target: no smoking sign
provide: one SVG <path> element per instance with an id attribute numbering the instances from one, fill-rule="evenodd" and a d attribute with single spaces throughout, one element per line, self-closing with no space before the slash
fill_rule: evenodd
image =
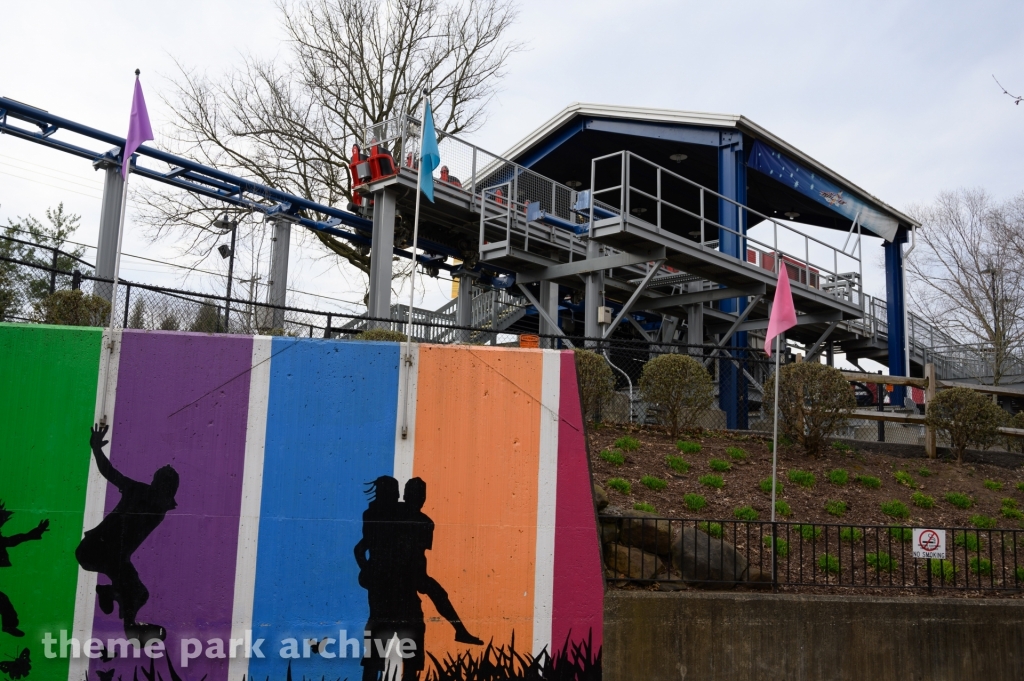
<path id="1" fill-rule="evenodd" d="M 946 534 L 944 530 L 929 529 L 921 528 L 913 528 L 913 554 L 915 558 L 932 558 L 945 559 L 946 555 Z"/>

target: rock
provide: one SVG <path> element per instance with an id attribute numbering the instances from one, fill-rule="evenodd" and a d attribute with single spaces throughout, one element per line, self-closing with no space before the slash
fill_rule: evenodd
<path id="1" fill-rule="evenodd" d="M 638 548 L 626 546 L 622 544 L 609 544 L 604 547 L 604 555 L 606 567 L 619 573 L 624 577 L 631 579 L 653 579 L 660 571 L 664 570 L 664 565 L 656 555 L 643 551 Z"/>
<path id="2" fill-rule="evenodd" d="M 595 483 L 593 486 L 594 501 L 598 512 L 603 512 L 609 504 L 608 496 L 605 490 L 599 485 Z"/>
<path id="3" fill-rule="evenodd" d="M 685 527 L 681 533 L 677 533 L 672 542 L 671 568 L 681 572 L 684 580 L 706 588 L 733 588 L 736 584 L 745 580 L 748 564 L 746 558 L 729 543 L 713 537 L 693 527 Z"/>
<path id="4" fill-rule="evenodd" d="M 619 537 L 619 532 L 618 521 L 614 520 L 608 520 L 602 519 L 600 525 L 600 536 L 602 545 L 618 541 Z"/>
<path id="5" fill-rule="evenodd" d="M 657 515 L 641 511 L 618 509 L 622 519 L 618 521 L 618 541 L 623 544 L 656 554 L 667 559 L 671 556 L 672 538 L 672 526 L 669 520 L 657 520 Z"/>
<path id="6" fill-rule="evenodd" d="M 773 586 L 772 581 L 772 576 L 770 572 L 763 572 L 756 568 L 750 567 L 748 570 L 747 579 L 741 586 L 748 589 L 771 590 Z"/>

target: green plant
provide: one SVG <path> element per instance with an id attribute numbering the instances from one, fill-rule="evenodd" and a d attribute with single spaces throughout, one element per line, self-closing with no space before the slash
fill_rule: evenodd
<path id="1" fill-rule="evenodd" d="M 790 470 L 787 475 L 788 479 L 792 482 L 800 486 L 807 488 L 812 488 L 817 480 L 812 472 L 797 470 Z"/>
<path id="2" fill-rule="evenodd" d="M 789 553 L 788 541 L 780 538 L 776 538 L 775 545 L 775 552 L 778 557 L 787 557 Z M 771 551 L 772 543 L 772 538 L 769 536 L 765 536 L 762 541 L 764 546 Z"/>
<path id="3" fill-rule="evenodd" d="M 839 560 L 836 556 L 826 553 L 820 556 L 818 560 L 818 567 L 825 572 L 834 574 L 839 572 Z"/>
<path id="4" fill-rule="evenodd" d="M 981 514 L 971 515 L 969 520 L 972 525 L 980 529 L 992 529 L 996 527 L 997 522 L 994 518 Z"/>
<path id="5" fill-rule="evenodd" d="M 867 565 L 880 572 L 894 572 L 898 567 L 898 562 L 891 557 L 888 553 L 882 552 L 876 553 L 867 553 L 865 557 Z"/>
<path id="6" fill-rule="evenodd" d="M 944 581 L 953 581 L 957 570 L 950 559 L 932 559 L 930 571 L 932 575 L 938 577 Z"/>
<path id="7" fill-rule="evenodd" d="M 947 492 L 944 497 L 945 501 L 960 509 L 967 509 L 971 507 L 974 502 L 972 498 L 965 494 L 957 492 Z"/>
<path id="8" fill-rule="evenodd" d="M 169 313 L 162 317 L 158 326 L 159 330 L 172 331 L 180 330 L 180 323 L 177 317 L 173 313 Z"/>
<path id="9" fill-rule="evenodd" d="M 843 469 L 835 469 L 827 473 L 827 479 L 831 484 L 838 485 L 843 485 L 847 484 L 849 477 L 848 472 Z"/>
<path id="10" fill-rule="evenodd" d="M 824 507 L 827 513 L 837 517 L 841 517 L 847 512 L 847 506 L 846 502 L 838 500 L 827 500 Z"/>
<path id="11" fill-rule="evenodd" d="M 1001 491 L 1003 488 L 1003 483 L 996 481 L 987 479 L 983 481 L 983 486 L 988 489 L 994 491 Z"/>
<path id="12" fill-rule="evenodd" d="M 225 329 L 223 325 L 223 317 L 220 310 L 215 301 L 207 299 L 200 306 L 195 318 L 189 328 L 190 331 L 201 333 L 223 333 Z"/>
<path id="13" fill-rule="evenodd" d="M 642 371 L 639 383 L 640 393 L 645 401 L 658 406 L 657 417 L 660 423 L 668 428 L 671 436 L 676 437 L 682 430 L 690 430 L 698 424 L 701 417 L 714 402 L 714 381 L 701 362 L 686 354 L 663 354 L 647 362 Z"/>
<path id="14" fill-rule="evenodd" d="M 794 443 L 793 439 L 784 433 L 779 435 L 778 442 L 781 448 L 791 447 Z M 774 444 L 772 440 L 768 440 L 766 444 L 770 453 L 773 452 Z"/>
<path id="15" fill-rule="evenodd" d="M 929 496 L 919 492 L 914 492 L 911 497 L 911 500 L 914 505 L 920 508 L 929 509 L 933 508 L 935 503 L 934 497 Z"/>
<path id="16" fill-rule="evenodd" d="M 85 293 L 80 289 L 73 290 L 60 290 L 48 296 L 36 304 L 36 315 L 41 323 L 56 325 L 85 326 L 99 327 L 106 325 L 110 320 L 110 302 L 99 296 Z"/>
<path id="17" fill-rule="evenodd" d="M 726 453 L 731 459 L 739 461 L 743 461 L 747 460 L 748 456 L 744 449 L 737 447 L 726 447 Z"/>
<path id="18" fill-rule="evenodd" d="M 615 380 L 612 370 L 603 356 L 591 350 L 577 349 L 574 352 L 583 417 L 589 421 L 595 421 L 614 392 Z"/>
<path id="19" fill-rule="evenodd" d="M 620 451 L 604 450 L 599 453 L 602 460 L 617 466 L 621 466 L 625 460 L 624 456 Z"/>
<path id="20" fill-rule="evenodd" d="M 629 452 L 638 450 L 641 444 L 639 440 L 631 436 L 624 436 L 619 438 L 614 442 L 614 446 L 625 452 Z"/>
<path id="21" fill-rule="evenodd" d="M 1015 571 L 1016 580 L 1019 582 L 1024 582 L 1024 567 L 1017 567 Z"/>
<path id="22" fill-rule="evenodd" d="M 950 443 L 950 447 L 956 454 L 958 464 L 963 462 L 963 453 L 970 447 L 984 449 L 991 445 L 998 437 L 998 428 L 1004 419 L 1005 412 L 987 396 L 968 388 L 958 387 L 941 391 L 927 405 L 926 423 L 937 430 Z"/>
<path id="23" fill-rule="evenodd" d="M 709 466 L 713 471 L 718 472 L 726 472 L 731 470 L 732 466 L 729 462 L 724 460 L 718 459 L 711 459 L 709 462 Z"/>
<path id="24" fill-rule="evenodd" d="M 916 489 L 916 484 L 910 474 L 905 471 L 896 471 L 894 474 L 894 478 L 898 484 L 903 485 L 912 489 Z"/>
<path id="25" fill-rule="evenodd" d="M 865 475 L 858 475 L 854 478 L 856 482 L 864 487 L 871 489 L 877 489 L 881 487 L 881 480 L 877 477 Z"/>
<path id="26" fill-rule="evenodd" d="M 802 445 L 805 451 L 812 456 L 817 456 L 828 443 L 831 435 L 847 425 L 850 413 L 856 406 L 854 393 L 848 381 L 838 369 L 816 362 L 801 362 L 784 365 L 779 372 L 779 404 L 775 404 L 774 395 L 775 374 L 765 384 L 764 393 L 767 398 L 767 413 L 771 413 L 778 407 L 780 425 L 784 433 Z"/>
<path id="27" fill-rule="evenodd" d="M 379 341 L 404 342 L 408 340 L 406 334 L 399 331 L 387 329 L 369 329 L 359 333 L 354 336 L 354 340 L 367 341 Z"/>
<path id="28" fill-rule="evenodd" d="M 759 483 L 759 487 L 762 492 L 770 495 L 772 490 L 772 478 L 764 478 Z M 783 494 L 783 484 L 781 480 L 776 480 L 775 484 L 777 496 Z"/>
<path id="29" fill-rule="evenodd" d="M 706 499 L 701 495 L 694 493 L 688 493 L 684 495 L 683 500 L 684 505 L 691 511 L 701 511 L 706 505 Z"/>
<path id="30" fill-rule="evenodd" d="M 759 516 L 758 512 L 751 506 L 748 505 L 734 509 L 734 515 L 737 519 L 747 521 L 754 521 L 758 520 Z"/>
<path id="31" fill-rule="evenodd" d="M 606 484 L 609 488 L 616 490 L 625 495 L 631 494 L 631 484 L 625 479 L 616 477 L 608 480 Z"/>
<path id="32" fill-rule="evenodd" d="M 805 541 L 815 540 L 821 537 L 823 531 L 822 527 L 809 524 L 798 524 L 793 526 L 793 530 L 799 533 Z"/>
<path id="33" fill-rule="evenodd" d="M 691 464 L 681 457 L 670 455 L 665 457 L 666 464 L 674 471 L 680 473 L 686 473 L 689 471 Z"/>
<path id="34" fill-rule="evenodd" d="M 1001 513 L 1005 518 L 1013 520 L 1024 520 L 1024 512 L 1021 511 L 1015 508 L 1007 507 L 1001 507 Z"/>
<path id="35" fill-rule="evenodd" d="M 1004 508 L 1017 509 L 1017 503 L 1015 499 L 1008 497 L 1001 500 L 1001 507 Z"/>
<path id="36" fill-rule="evenodd" d="M 923 467 L 918 470 L 918 474 L 922 477 L 928 477 L 932 475 L 932 473 L 928 468 L 924 467 Z"/>
<path id="37" fill-rule="evenodd" d="M 978 551 L 980 548 L 981 540 L 977 532 L 971 532 L 962 531 L 954 533 L 954 545 L 965 548 L 969 551 Z"/>
<path id="38" fill-rule="evenodd" d="M 717 538 L 721 538 L 723 534 L 722 526 L 721 523 L 715 522 L 702 521 L 698 525 L 699 528 L 710 536 Z"/>
<path id="39" fill-rule="evenodd" d="M 790 505 L 784 500 L 778 499 L 775 504 L 776 513 L 784 517 L 788 517 L 792 513 Z"/>
<path id="40" fill-rule="evenodd" d="M 846 443 L 841 441 L 834 441 L 831 446 L 835 450 L 841 453 L 849 453 L 853 451 L 853 447 Z"/>
<path id="41" fill-rule="evenodd" d="M 890 500 L 892 501 L 881 502 L 880 507 L 881 510 L 884 514 L 897 519 L 905 519 L 909 517 L 909 511 L 907 507 L 903 502 L 896 500 Z"/>
<path id="42" fill-rule="evenodd" d="M 724 485 L 724 481 L 722 475 L 708 474 L 698 478 L 698 482 L 703 485 L 717 489 L 721 489 Z"/>
<path id="43" fill-rule="evenodd" d="M 889 533 L 892 538 L 898 541 L 905 543 L 911 542 L 913 537 L 913 529 L 908 527 L 890 526 L 889 529 Z"/>
<path id="44" fill-rule="evenodd" d="M 1016 489 L 1019 491 L 1024 492 L 1024 482 L 1020 482 L 1016 484 Z"/>
<path id="45" fill-rule="evenodd" d="M 656 511 L 655 507 L 649 503 L 643 502 L 634 503 L 633 508 L 635 510 L 642 511 L 650 513 L 655 513 Z"/>
<path id="46" fill-rule="evenodd" d="M 970 572 L 979 575 L 990 575 L 992 570 L 991 560 L 979 557 L 972 557 L 969 561 Z"/>
<path id="47" fill-rule="evenodd" d="M 667 482 L 660 478 L 649 475 L 644 475 L 641 479 L 641 483 L 649 489 L 653 491 L 659 491 L 664 490 L 667 486 Z"/>
<path id="48" fill-rule="evenodd" d="M 852 542 L 860 541 L 863 537 L 863 531 L 857 528 L 845 527 L 840 530 L 839 537 L 841 541 Z"/>
<path id="49" fill-rule="evenodd" d="M 676 446 L 679 451 L 685 454 L 696 454 L 700 452 L 702 448 L 701 444 L 696 442 L 680 440 L 676 442 Z"/>

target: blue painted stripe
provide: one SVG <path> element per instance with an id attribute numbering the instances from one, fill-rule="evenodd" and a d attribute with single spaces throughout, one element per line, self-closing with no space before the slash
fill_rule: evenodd
<path id="1" fill-rule="evenodd" d="M 361 535 L 361 515 L 367 504 L 364 483 L 381 475 L 393 475 L 399 366 L 399 344 L 381 343 L 277 338 L 273 342 L 253 620 L 253 637 L 267 639 L 261 648 L 266 658 L 250 660 L 250 678 L 285 679 L 288 660 L 280 658 L 281 641 L 287 638 L 306 639 L 337 638 L 341 628 L 360 641 L 368 613 L 366 593 L 358 584 L 353 550 Z M 324 659 L 314 654 L 308 659 L 292 660 L 293 678 L 360 678 L 359 659 Z M 337 653 L 337 643 L 329 651 Z"/>

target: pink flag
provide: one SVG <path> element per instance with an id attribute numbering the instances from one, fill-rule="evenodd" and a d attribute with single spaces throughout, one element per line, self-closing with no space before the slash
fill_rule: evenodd
<path id="1" fill-rule="evenodd" d="M 772 343 L 776 336 L 798 324 L 789 282 L 788 270 L 785 263 L 780 262 L 780 273 L 772 307 L 769 322 L 765 343 L 765 350 L 769 357 L 772 353 Z"/>
<path id="2" fill-rule="evenodd" d="M 131 157 L 143 142 L 153 140 L 154 138 L 139 78 L 139 72 L 137 69 L 136 73 L 137 77 L 133 97 L 131 115 L 123 158 L 122 175 L 126 180 Z"/>

